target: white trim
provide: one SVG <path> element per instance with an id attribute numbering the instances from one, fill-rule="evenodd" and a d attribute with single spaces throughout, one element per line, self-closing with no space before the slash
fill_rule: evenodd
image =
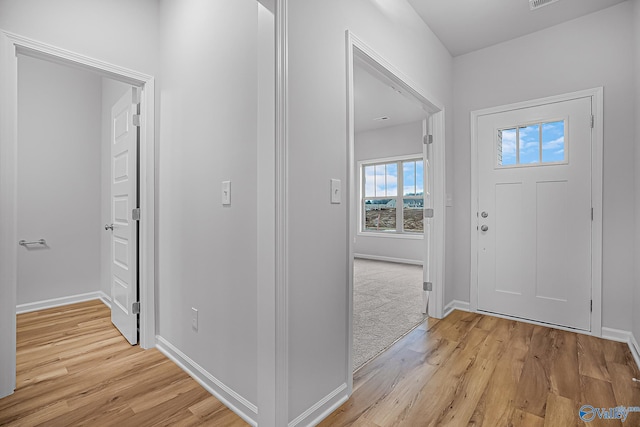
<path id="1" fill-rule="evenodd" d="M 300 415 L 288 424 L 288 427 L 296 427 L 301 424 L 307 426 L 314 426 L 320 423 L 325 418 L 347 401 L 349 397 L 346 391 L 348 387 L 346 383 L 344 383 L 337 388 L 315 404 Z"/>
<path id="2" fill-rule="evenodd" d="M 404 90 L 403 91 L 421 102 L 430 114 L 429 127 L 433 136 L 432 161 L 434 170 L 432 204 L 434 210 L 433 227 L 430 252 L 433 256 L 430 265 L 431 278 L 434 285 L 430 298 L 433 304 L 429 304 L 429 315 L 438 318 L 442 317 L 444 305 L 445 253 L 445 130 L 444 105 L 436 100 L 433 96 L 421 88 L 376 52 L 359 39 L 351 31 L 345 30 L 346 52 L 347 102 L 347 180 L 348 184 L 347 203 L 347 245 L 348 249 L 347 294 L 347 366 L 346 379 L 348 395 L 352 394 L 353 384 L 353 362 L 352 358 L 353 336 L 353 277 L 354 239 L 359 228 L 358 207 L 359 194 L 356 188 L 357 181 L 355 156 L 354 105 L 354 62 L 359 62 L 384 79 L 392 81 Z"/>
<path id="3" fill-rule="evenodd" d="M 257 425 L 256 419 L 258 410 L 256 406 L 244 398 L 207 371 L 202 367 L 161 336 L 156 336 L 157 349 L 182 369 L 219 400 L 226 406 L 248 423 L 253 426 Z"/>
<path id="4" fill-rule="evenodd" d="M 396 232 L 390 232 L 388 233 L 372 231 L 357 231 L 357 237 L 385 238 L 399 239 L 414 240 L 424 240 L 424 234 L 405 232 L 400 233 Z"/>
<path id="5" fill-rule="evenodd" d="M 354 253 L 354 258 L 381 261 L 396 263 L 415 265 L 419 265 L 421 266 L 424 264 L 422 260 L 414 260 L 408 259 L 398 258 L 383 256 L 362 254 L 358 253 Z"/>
<path id="6" fill-rule="evenodd" d="M 289 419 L 289 263 L 289 231 L 288 227 L 289 191 L 288 183 L 289 179 L 288 155 L 289 149 L 288 126 L 288 10 L 288 0 L 275 0 L 275 9 L 275 138 L 275 247 L 274 251 L 275 265 L 275 391 L 275 426 L 286 426 Z"/>
<path id="7" fill-rule="evenodd" d="M 104 303 L 106 298 L 110 302 L 110 298 L 102 291 L 96 291 L 98 292 L 93 292 L 45 300 L 16 305 L 16 314 L 20 314 L 68 305 L 83 302 L 94 300 L 100 300 Z"/>
<path id="8" fill-rule="evenodd" d="M 14 34 L 0 29 L 0 173 L 0 300 L 0 338 L 4 344 L 0 350 L 0 397 L 11 394 L 15 386 L 15 317 L 17 274 L 16 195 L 17 157 L 17 54 L 19 53 L 74 67 L 90 70 L 104 76 L 142 87 L 143 99 L 141 110 L 141 130 L 140 197 L 141 203 L 140 240 L 139 244 L 141 256 L 139 267 L 141 293 L 140 344 L 143 348 L 155 347 L 155 245 L 154 232 L 155 204 L 155 136 L 154 132 L 155 90 L 154 77 Z"/>
<path id="9" fill-rule="evenodd" d="M 633 356 L 637 366 L 639 370 L 640 368 L 640 347 L 638 343 L 633 334 L 631 334 L 630 339 L 628 343 L 630 350 Z"/>
<path id="10" fill-rule="evenodd" d="M 443 317 L 447 317 L 450 314 L 455 310 L 465 311 L 468 312 L 470 311 L 470 307 L 468 302 L 458 300 L 454 300 L 449 303 L 445 306 L 444 313 Z"/>
<path id="11" fill-rule="evenodd" d="M 614 341 L 628 343 L 632 340 L 632 332 L 628 331 L 605 327 L 602 327 L 602 338 Z"/>
<path id="12" fill-rule="evenodd" d="M 592 147 L 592 204 L 594 211 L 594 218 L 592 222 L 592 288 L 593 310 L 591 314 L 591 329 L 589 333 L 594 336 L 602 336 L 602 218 L 603 196 L 603 87 L 599 87 L 591 89 L 485 109 L 472 111 L 470 115 L 471 123 L 470 129 L 471 161 L 471 201 L 470 206 L 471 260 L 469 289 L 470 293 L 470 311 L 477 312 L 478 286 L 478 245 L 477 222 L 479 184 L 478 176 L 479 170 L 477 162 L 478 155 L 477 128 L 477 121 L 480 116 L 533 107 L 553 103 L 588 97 L 592 97 L 592 113 L 595 119 L 592 134 L 593 142 Z M 546 326 L 552 326 L 545 323 L 539 323 Z M 553 326 L 562 329 L 560 326 Z M 577 332 L 577 330 L 567 329 Z"/>

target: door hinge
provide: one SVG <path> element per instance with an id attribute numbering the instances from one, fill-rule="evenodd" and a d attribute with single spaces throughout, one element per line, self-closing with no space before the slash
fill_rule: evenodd
<path id="1" fill-rule="evenodd" d="M 132 313 L 135 314 L 140 314 L 140 302 L 134 302 L 132 305 Z"/>
<path id="2" fill-rule="evenodd" d="M 133 126 L 140 127 L 140 116 L 139 114 L 135 114 L 131 116 L 133 117 L 132 118 Z"/>
<path id="3" fill-rule="evenodd" d="M 424 135 L 423 139 L 423 143 L 426 144 L 432 144 L 433 142 L 433 135 Z"/>
<path id="4" fill-rule="evenodd" d="M 591 115 L 591 128 L 593 129 L 595 125 L 595 119 L 594 115 Z"/>
<path id="5" fill-rule="evenodd" d="M 425 209 L 424 210 L 424 218 L 433 218 L 434 216 L 434 209 L 432 208 L 427 208 Z"/>
<path id="6" fill-rule="evenodd" d="M 431 291 L 433 290 L 433 286 L 432 282 L 423 282 L 423 291 Z"/>
<path id="7" fill-rule="evenodd" d="M 132 210 L 132 219 L 136 221 L 139 221 L 141 216 L 140 208 L 136 208 Z"/>

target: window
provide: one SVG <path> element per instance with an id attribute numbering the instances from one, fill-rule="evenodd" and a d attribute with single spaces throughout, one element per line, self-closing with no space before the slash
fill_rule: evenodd
<path id="1" fill-rule="evenodd" d="M 361 165 L 362 180 L 361 197 L 362 207 L 362 218 L 361 231 L 366 232 L 399 233 L 423 233 L 424 188 L 423 159 L 412 157 L 392 161 L 368 162 Z"/>
<path id="2" fill-rule="evenodd" d="M 554 163 L 566 163 L 565 120 L 545 122 L 501 129 L 497 131 L 497 167 L 528 166 L 533 166 Z"/>

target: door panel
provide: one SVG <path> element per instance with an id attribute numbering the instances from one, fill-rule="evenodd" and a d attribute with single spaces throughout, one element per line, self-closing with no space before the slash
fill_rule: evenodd
<path id="1" fill-rule="evenodd" d="M 112 322 L 132 345 L 138 343 L 138 315 L 132 311 L 133 304 L 138 301 L 137 252 L 137 221 L 132 219 L 132 211 L 137 205 L 137 143 L 137 129 L 133 124 L 132 118 L 138 107 L 133 103 L 133 91 L 129 91 L 112 107 L 111 146 L 111 215 L 112 219 L 111 240 L 111 272 Z"/>
<path id="2" fill-rule="evenodd" d="M 543 322 L 590 331 L 591 269 L 591 97 L 577 99 L 487 115 L 478 117 L 479 214 L 478 221 L 478 309 Z M 554 127 L 563 131 L 552 135 Z"/>

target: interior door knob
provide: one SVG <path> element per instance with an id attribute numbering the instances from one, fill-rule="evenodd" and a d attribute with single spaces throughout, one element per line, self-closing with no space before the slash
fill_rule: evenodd
<path id="1" fill-rule="evenodd" d="M 112 230 L 114 229 L 114 225 L 112 224 L 105 224 L 104 228 L 106 229 L 104 230 Z"/>
<path id="2" fill-rule="evenodd" d="M 482 219 L 483 218 L 487 218 L 488 217 L 488 213 L 485 211 L 484 210 L 481 214 Z"/>
<path id="3" fill-rule="evenodd" d="M 482 225 L 481 227 L 481 231 L 485 232 L 488 231 L 488 226 L 486 225 Z"/>

